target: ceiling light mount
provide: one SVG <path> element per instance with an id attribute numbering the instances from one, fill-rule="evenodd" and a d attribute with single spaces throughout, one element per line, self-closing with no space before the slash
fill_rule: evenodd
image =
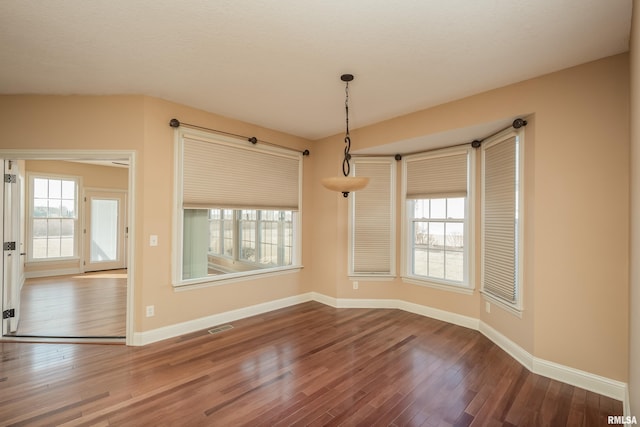
<path id="1" fill-rule="evenodd" d="M 340 78 L 345 84 L 345 120 L 346 130 L 344 140 L 345 145 L 342 166 L 343 176 L 326 178 L 321 181 L 324 187 L 330 190 L 342 192 L 343 196 L 346 198 L 350 192 L 362 189 L 368 184 L 370 178 L 350 176 L 351 168 L 350 162 L 351 158 L 350 150 L 351 146 L 351 141 L 349 129 L 349 82 L 354 80 L 353 74 L 343 74 Z"/>
<path id="2" fill-rule="evenodd" d="M 351 74 L 345 74 L 341 75 L 341 80 L 344 82 L 350 82 L 354 80 L 354 76 Z"/>

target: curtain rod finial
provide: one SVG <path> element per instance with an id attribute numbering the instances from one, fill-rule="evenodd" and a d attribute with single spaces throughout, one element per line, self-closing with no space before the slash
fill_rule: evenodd
<path id="1" fill-rule="evenodd" d="M 180 126 L 180 121 L 178 119 L 172 118 L 169 123 L 170 127 L 176 128 Z"/>
<path id="2" fill-rule="evenodd" d="M 512 126 L 516 129 L 518 129 L 522 127 L 527 125 L 527 121 L 521 118 L 518 118 L 514 120 Z"/>

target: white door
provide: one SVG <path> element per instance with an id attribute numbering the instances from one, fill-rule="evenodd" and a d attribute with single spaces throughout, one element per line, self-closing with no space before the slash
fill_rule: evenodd
<path id="1" fill-rule="evenodd" d="M 96 190 L 98 189 L 87 189 L 84 196 L 85 210 L 85 222 L 84 233 L 85 237 L 84 248 L 84 271 L 93 271 L 126 268 L 125 244 L 127 227 L 125 221 L 126 215 L 125 208 L 126 192 Z"/>
<path id="2" fill-rule="evenodd" d="M 23 245 L 20 239 L 21 220 L 20 215 L 20 191 L 22 178 L 18 162 L 10 160 L 4 160 L 4 184 L 2 188 L 4 209 L 2 233 L 3 251 L 3 302 L 2 307 L 3 317 L 2 334 L 13 333 L 17 331 L 19 316 L 20 294 L 24 280 L 23 269 Z"/>

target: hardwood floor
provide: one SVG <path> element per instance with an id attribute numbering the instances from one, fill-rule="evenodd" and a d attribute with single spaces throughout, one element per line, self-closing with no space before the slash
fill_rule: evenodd
<path id="1" fill-rule="evenodd" d="M 126 299 L 127 275 L 126 270 L 108 271 L 74 275 L 29 279 L 25 283 L 21 292 L 20 319 L 16 336 L 36 337 L 124 337 L 126 332 Z"/>
<path id="2" fill-rule="evenodd" d="M 238 426 L 341 425 L 382 426 L 514 426 L 547 425 L 595 426 L 606 425 L 606 415 L 623 415 L 621 402 L 531 373 L 478 332 L 398 310 L 335 309 L 313 301 L 232 323 L 234 328 L 214 335 L 203 331 L 141 347 L 129 347 L 118 345 L 1 343 L 0 386 L 0 425 L 23 425 Z"/>

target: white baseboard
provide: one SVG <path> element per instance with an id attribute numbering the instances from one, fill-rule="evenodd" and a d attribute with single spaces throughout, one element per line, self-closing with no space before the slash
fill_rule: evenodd
<path id="1" fill-rule="evenodd" d="M 422 305 L 401 300 L 383 299 L 337 299 L 313 292 L 312 297 L 315 301 L 338 308 L 375 308 L 398 309 L 443 321 L 478 331 L 501 348 L 531 372 L 625 402 L 628 402 L 626 383 L 621 382 L 535 357 L 492 327 L 478 319 Z"/>
<path id="2" fill-rule="evenodd" d="M 529 370 L 534 373 L 578 387 L 624 402 L 628 400 L 627 393 L 627 384 L 622 382 L 563 365 L 533 356 L 525 350 L 513 342 L 484 322 L 480 322 L 480 332 L 510 355 Z"/>
<path id="3" fill-rule="evenodd" d="M 442 310 L 431 307 L 404 301 L 398 301 L 398 308 L 405 311 L 453 324 L 478 331 L 479 325 L 479 320 L 474 318 L 455 313 Z"/>
<path id="4" fill-rule="evenodd" d="M 478 330 L 479 320 L 466 316 L 430 307 L 395 299 L 338 299 L 321 294 L 316 292 L 312 292 L 312 300 L 337 308 L 369 308 L 392 309 L 398 309 L 432 318 L 476 330 Z"/>
<path id="5" fill-rule="evenodd" d="M 315 301 L 336 308 L 349 308 L 398 309 L 443 321 L 478 331 L 501 348 L 530 371 L 534 373 L 622 401 L 626 415 L 630 412 L 627 384 L 625 383 L 535 357 L 492 327 L 478 319 L 406 301 L 391 299 L 347 299 L 330 297 L 317 292 L 310 292 L 304 294 L 259 304 L 156 329 L 134 334 L 133 345 L 143 345 L 189 333 L 252 316 L 309 301 Z"/>
<path id="6" fill-rule="evenodd" d="M 575 386 L 598 393 L 599 394 L 619 400 L 624 402 L 626 398 L 626 383 L 618 381 L 556 363 L 535 357 L 533 357 L 533 368 L 532 372 Z"/>
<path id="7" fill-rule="evenodd" d="M 312 300 L 335 308 L 338 308 L 338 299 L 331 297 L 325 295 L 317 292 L 311 292 L 310 295 Z"/>
<path id="8" fill-rule="evenodd" d="M 479 322 L 479 326 L 478 330 L 491 341 L 529 370 L 533 372 L 533 356 L 524 349 L 484 322 Z"/>
<path id="9" fill-rule="evenodd" d="M 222 324 L 272 311 L 312 300 L 311 292 L 299 295 L 263 303 L 196 319 L 148 331 L 134 333 L 132 345 L 136 346 L 140 346 L 209 328 Z"/>
<path id="10" fill-rule="evenodd" d="M 33 278 L 60 276 L 69 275 L 80 274 L 83 272 L 77 268 L 67 268 L 69 269 L 64 269 L 46 270 L 26 272 L 24 275 L 26 279 Z"/>

